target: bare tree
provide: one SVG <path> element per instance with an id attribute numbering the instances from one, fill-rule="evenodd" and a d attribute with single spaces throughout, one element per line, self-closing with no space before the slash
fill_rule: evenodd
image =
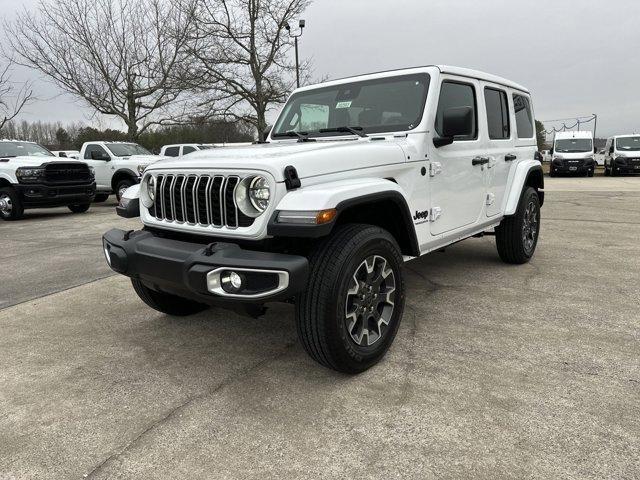
<path id="1" fill-rule="evenodd" d="M 173 123 L 190 115 L 183 79 L 178 71 L 186 72 L 187 56 L 186 42 L 194 21 L 193 10 L 181 5 L 179 9 L 171 0 L 42 0 L 34 12 L 23 10 L 12 23 L 6 25 L 8 41 L 17 54 L 18 62 L 39 71 L 64 90 L 84 100 L 99 113 L 118 116 L 127 126 L 129 138 L 135 139 L 151 126 Z"/>
<path id="2" fill-rule="evenodd" d="M 256 129 L 260 140 L 264 140 L 264 132 L 267 126 L 266 115 L 271 105 L 284 102 L 294 86 L 295 66 L 291 53 L 292 42 L 284 26 L 299 18 L 312 0 L 192 0 L 186 0 L 187 11 L 194 5 L 197 19 L 196 28 L 189 44 L 191 55 L 198 60 L 196 78 L 200 79 L 199 87 L 210 90 L 207 101 L 226 117 L 248 123 Z M 307 70 L 308 64 L 304 63 L 301 67 L 303 71 Z"/>
<path id="3" fill-rule="evenodd" d="M 11 62 L 8 62 L 4 68 L 0 69 L 0 131 L 19 114 L 22 110 L 33 98 L 33 93 L 29 83 L 23 83 L 18 86 L 12 81 L 11 74 Z"/>

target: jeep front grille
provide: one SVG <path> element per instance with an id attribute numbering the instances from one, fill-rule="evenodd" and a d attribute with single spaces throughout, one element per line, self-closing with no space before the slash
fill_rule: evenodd
<path id="1" fill-rule="evenodd" d="M 179 174 L 159 174 L 156 178 L 155 202 L 149 213 L 158 220 L 219 228 L 226 227 L 231 228 L 248 227 L 253 224 L 254 219 L 245 215 L 239 210 L 235 200 L 235 190 L 242 179 L 238 176 Z"/>

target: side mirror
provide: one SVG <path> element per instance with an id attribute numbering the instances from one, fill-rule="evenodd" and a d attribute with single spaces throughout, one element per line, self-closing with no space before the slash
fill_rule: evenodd
<path id="1" fill-rule="evenodd" d="M 61 157 L 67 158 L 67 156 L 65 152 L 60 152 L 58 156 Z"/>
<path id="2" fill-rule="evenodd" d="M 549 154 L 552 155 L 553 155 L 554 152 L 554 148 L 553 147 L 549 150 Z"/>
<path id="3" fill-rule="evenodd" d="M 433 138 L 434 145 L 437 148 L 454 143 L 455 137 L 464 136 L 470 136 L 473 132 L 473 111 L 471 107 L 454 107 L 444 111 L 442 128 L 443 132 L 443 136 L 438 138 Z"/>
<path id="4" fill-rule="evenodd" d="M 597 147 L 594 146 L 594 150 L 593 148 L 594 153 L 598 153 Z"/>
<path id="5" fill-rule="evenodd" d="M 613 154 L 614 150 L 614 148 L 612 145 L 609 150 L 609 153 L 612 154 Z"/>
<path id="6" fill-rule="evenodd" d="M 96 160 L 106 161 L 110 161 L 110 156 L 102 152 L 99 152 L 95 150 L 91 152 L 91 159 Z"/>

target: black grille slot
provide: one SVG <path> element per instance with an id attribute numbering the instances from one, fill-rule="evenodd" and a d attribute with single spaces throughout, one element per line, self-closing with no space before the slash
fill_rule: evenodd
<path id="1" fill-rule="evenodd" d="M 196 176 L 188 176 L 185 185 L 185 198 L 186 220 L 189 223 L 196 223 L 196 219 L 194 205 L 194 188 L 197 178 Z"/>
<path id="2" fill-rule="evenodd" d="M 225 217 L 227 226 L 232 227 L 238 227 L 237 208 L 235 207 L 234 196 L 235 187 L 236 187 L 239 181 L 239 177 L 228 177 L 227 181 L 224 187 L 224 203 Z"/>
<path id="3" fill-rule="evenodd" d="M 206 176 L 199 177 L 198 183 L 196 188 L 197 202 L 197 213 L 198 223 L 203 224 L 209 224 L 210 222 L 208 218 L 207 209 L 207 189 L 209 182 L 210 177 Z"/>
<path id="4" fill-rule="evenodd" d="M 174 220 L 173 211 L 171 199 L 171 186 L 173 182 L 175 177 L 172 175 L 167 175 L 164 182 L 162 199 L 164 207 L 164 215 L 165 219 L 170 220 Z"/>
<path id="5" fill-rule="evenodd" d="M 184 185 L 185 177 L 183 176 L 177 176 L 175 184 L 173 190 L 175 210 L 175 220 L 179 222 L 184 222 L 184 217 L 182 195 L 182 186 Z"/>
<path id="6" fill-rule="evenodd" d="M 223 200 L 221 196 L 221 189 L 224 181 L 224 177 L 216 176 L 213 179 L 209 194 L 210 201 L 211 223 L 216 226 L 222 226 L 223 222 L 223 215 L 222 211 L 223 207 Z"/>

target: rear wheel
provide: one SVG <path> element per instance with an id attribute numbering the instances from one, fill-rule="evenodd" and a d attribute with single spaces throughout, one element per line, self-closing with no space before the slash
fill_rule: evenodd
<path id="1" fill-rule="evenodd" d="M 124 179 L 119 181 L 118 182 L 116 186 L 116 195 L 118 202 L 121 199 L 125 191 L 135 183 L 130 179 Z"/>
<path id="2" fill-rule="evenodd" d="M 100 203 L 104 202 L 109 199 L 109 194 L 96 194 L 94 200 L 95 203 Z"/>
<path id="3" fill-rule="evenodd" d="M 619 175 L 620 174 L 616 172 L 614 167 L 613 164 L 614 163 L 611 163 L 610 174 L 610 176 L 614 177 Z"/>
<path id="4" fill-rule="evenodd" d="M 78 204 L 76 205 L 69 205 L 68 207 L 71 212 L 76 213 L 83 213 L 89 210 L 90 206 L 90 204 Z"/>
<path id="5" fill-rule="evenodd" d="M 185 298 L 151 289 L 139 280 L 132 278 L 132 284 L 135 291 L 141 300 L 150 307 L 165 314 L 176 316 L 186 316 L 203 311 L 209 306 Z"/>
<path id="6" fill-rule="evenodd" d="M 0 189 L 0 217 L 4 220 L 14 220 L 22 218 L 24 213 L 24 208 L 19 196 L 13 187 L 4 187 Z"/>
<path id="7" fill-rule="evenodd" d="M 540 229 L 540 203 L 538 193 L 531 187 L 527 187 L 522 195 L 515 215 L 504 218 L 496 230 L 496 242 L 499 255 L 504 262 L 514 264 L 522 264 L 528 262 L 534 254 Z"/>
<path id="8" fill-rule="evenodd" d="M 307 288 L 296 300 L 296 319 L 299 337 L 305 349 L 312 358 L 324 366 L 346 373 L 359 373 L 371 367 L 381 360 L 395 338 L 402 316 L 405 299 L 404 282 L 401 269 L 403 259 L 396 241 L 386 230 L 373 226 L 358 224 L 349 224 L 341 227 L 315 249 L 310 258 L 310 274 Z"/>

